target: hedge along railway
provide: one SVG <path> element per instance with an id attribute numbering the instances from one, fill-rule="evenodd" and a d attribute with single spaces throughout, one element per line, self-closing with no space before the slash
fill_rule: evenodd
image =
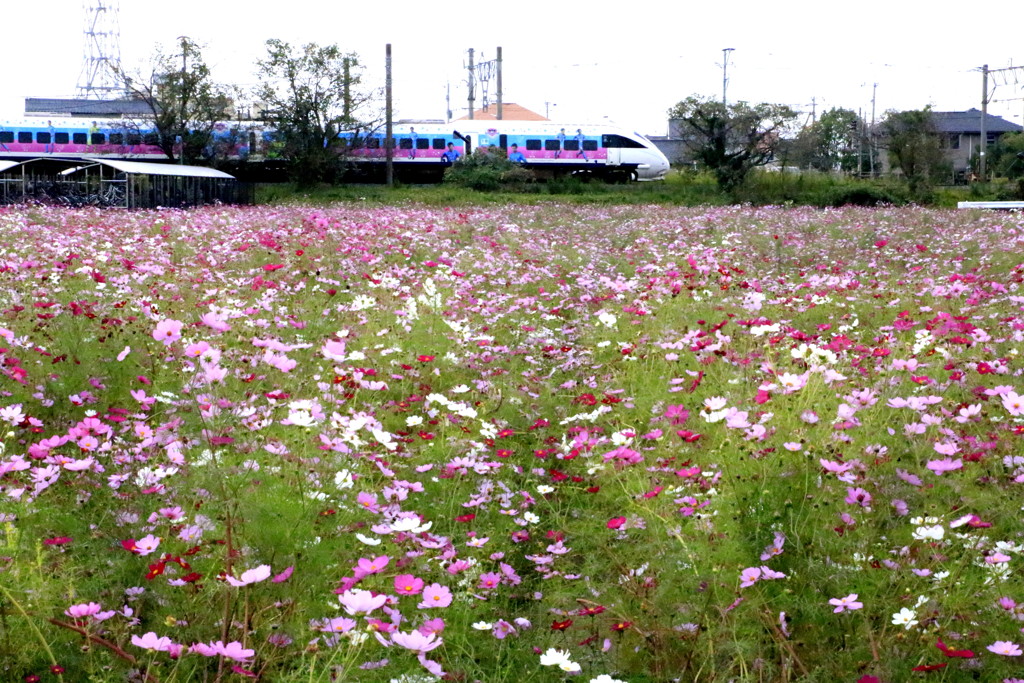
<path id="1" fill-rule="evenodd" d="M 543 206 L 478 209 L 374 208 L 345 203 L 327 208 L 267 207 L 118 212 L 40 207 L 0 208 L 0 383 L 4 447 L 0 459 L 0 662 L 5 678 L 201 680 L 246 676 L 269 680 L 421 681 L 442 676 L 466 681 L 913 680 L 925 669 L 950 679 L 1011 680 L 1017 675 L 1024 585 L 1020 487 L 1024 481 L 1021 345 L 1024 341 L 1020 216 L 958 211 Z"/>
<path id="2" fill-rule="evenodd" d="M 451 159 L 445 156 L 450 144 L 460 157 L 480 148 L 498 148 L 509 154 L 514 144 L 522 156 L 520 164 L 542 178 L 578 175 L 613 181 L 664 179 L 669 167 L 668 159 L 644 136 L 615 126 L 521 121 L 457 121 L 447 125 L 434 122 L 410 122 L 396 126 L 393 135 L 393 165 L 400 178 L 439 181 Z M 168 159 L 159 146 L 158 132 L 133 125 L 71 119 L 29 120 L 0 121 L 0 159 L 19 160 L 49 156 L 89 159 L 161 161 Z M 208 157 L 260 165 L 278 162 L 283 149 L 267 128 L 223 123 L 214 128 Z M 354 176 L 381 176 L 387 153 L 386 136 L 378 131 L 361 133 L 341 132 L 339 153 L 353 168 Z M 180 155 L 180 144 L 175 147 L 175 153 Z"/>

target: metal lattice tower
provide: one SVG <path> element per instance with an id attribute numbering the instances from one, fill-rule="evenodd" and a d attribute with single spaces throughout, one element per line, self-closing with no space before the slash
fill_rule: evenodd
<path id="1" fill-rule="evenodd" d="M 77 84 L 77 97 L 100 99 L 116 98 L 123 95 L 123 87 L 119 84 L 115 75 L 115 68 L 120 68 L 119 21 L 119 0 L 87 0 L 84 4 L 85 16 L 84 36 L 85 44 L 82 69 Z"/>

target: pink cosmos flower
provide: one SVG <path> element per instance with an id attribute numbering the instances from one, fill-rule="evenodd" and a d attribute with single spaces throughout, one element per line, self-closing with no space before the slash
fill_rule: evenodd
<path id="1" fill-rule="evenodd" d="M 1022 652 L 1021 648 L 1015 643 L 1008 641 L 997 641 L 986 648 L 993 653 L 1006 656 L 1020 656 Z"/>
<path id="2" fill-rule="evenodd" d="M 150 554 L 156 550 L 159 545 L 161 539 L 150 534 L 134 542 L 134 545 L 131 549 L 135 554 L 143 556 Z"/>
<path id="3" fill-rule="evenodd" d="M 337 362 L 341 362 L 345 360 L 346 354 L 346 345 L 344 341 L 338 341 L 330 340 L 325 342 L 321 350 L 323 356 L 328 359 Z"/>
<path id="4" fill-rule="evenodd" d="M 388 599 L 387 595 L 380 595 L 374 596 L 370 591 L 358 589 L 352 589 L 345 592 L 339 596 L 339 600 L 347 612 L 351 615 L 362 613 L 366 614 L 384 605 Z"/>
<path id="5" fill-rule="evenodd" d="M 403 574 L 394 577 L 394 586 L 397 593 L 401 595 L 417 595 L 423 590 L 424 584 L 423 580 L 410 574 Z"/>
<path id="6" fill-rule="evenodd" d="M 940 454 L 950 456 L 956 453 L 960 449 L 955 443 L 949 442 L 940 442 L 933 445 L 934 450 Z"/>
<path id="7" fill-rule="evenodd" d="M 846 610 L 855 610 L 860 609 L 864 606 L 862 602 L 857 601 L 858 594 L 851 594 L 842 598 L 834 598 L 829 600 L 829 604 L 835 606 L 834 613 L 840 613 Z"/>
<path id="8" fill-rule="evenodd" d="M 181 338 L 181 330 L 183 326 L 182 322 L 171 319 L 166 319 L 159 322 L 156 326 L 152 335 L 155 340 L 159 341 L 168 346 Z"/>
<path id="9" fill-rule="evenodd" d="M 229 575 L 225 577 L 226 581 L 231 585 L 237 587 L 241 587 L 267 579 L 271 573 L 271 569 L 270 565 L 261 565 L 257 567 L 246 571 L 242 573 L 239 579 Z"/>
<path id="10" fill-rule="evenodd" d="M 132 635 L 131 639 L 131 643 L 136 646 L 145 649 L 155 651 L 169 651 L 173 644 L 169 637 L 159 637 L 153 632 L 148 632 L 142 636 Z"/>
<path id="11" fill-rule="evenodd" d="M 413 631 L 408 633 L 400 632 L 396 632 L 391 635 L 391 641 L 395 644 L 420 654 L 428 652 L 438 647 L 443 643 L 443 639 L 433 633 L 425 635 L 417 631 Z"/>
<path id="12" fill-rule="evenodd" d="M 754 585 L 761 576 L 761 569 L 757 567 L 751 567 L 742 570 L 740 578 L 741 578 L 740 588 Z"/>
<path id="13" fill-rule="evenodd" d="M 358 559 L 357 566 L 353 570 L 357 575 L 362 574 L 363 576 L 378 573 L 384 570 L 391 560 L 388 556 L 380 556 L 372 559 L 362 558 Z"/>
<path id="14" fill-rule="evenodd" d="M 218 332 L 225 332 L 230 330 L 231 328 L 224 320 L 221 316 L 213 312 L 206 312 L 200 318 L 201 322 L 208 327 Z"/>
<path id="15" fill-rule="evenodd" d="M 423 589 L 423 598 L 418 607 L 422 609 L 433 608 L 437 607 L 441 608 L 449 606 L 452 601 L 452 594 L 448 588 L 438 583 L 433 583 Z"/>
<path id="16" fill-rule="evenodd" d="M 75 618 L 83 618 L 95 615 L 101 610 L 101 605 L 93 602 L 85 603 L 73 605 L 64 611 L 66 615 Z"/>
<path id="17" fill-rule="evenodd" d="M 782 554 L 786 536 L 782 532 L 776 531 L 774 534 L 774 539 L 771 545 L 767 546 L 759 558 L 763 561 L 766 561 L 777 555 Z"/>
<path id="18" fill-rule="evenodd" d="M 847 495 L 844 501 L 845 503 L 859 505 L 866 508 L 870 506 L 872 499 L 871 494 L 865 490 L 859 487 L 847 487 Z"/>
<path id="19" fill-rule="evenodd" d="M 958 458 L 955 460 L 948 457 L 940 460 L 932 460 L 927 463 L 926 467 L 937 475 L 941 475 L 947 472 L 962 469 L 963 465 L 962 459 Z"/>

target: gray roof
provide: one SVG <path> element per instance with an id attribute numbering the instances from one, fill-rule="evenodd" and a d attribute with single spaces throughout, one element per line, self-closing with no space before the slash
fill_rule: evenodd
<path id="1" fill-rule="evenodd" d="M 933 122 L 938 132 L 943 133 L 971 133 L 980 134 L 981 111 L 973 108 L 967 111 L 953 112 L 931 112 Z M 1000 117 L 990 114 L 986 114 L 986 132 L 994 133 L 1018 132 L 1024 130 L 1021 126 L 1008 121 Z"/>
<path id="2" fill-rule="evenodd" d="M 102 117 L 119 117 L 123 116 L 152 117 L 152 111 L 144 101 L 129 99 L 72 99 L 50 98 L 25 98 L 25 115 L 35 115 L 50 114 L 63 116 Z"/>

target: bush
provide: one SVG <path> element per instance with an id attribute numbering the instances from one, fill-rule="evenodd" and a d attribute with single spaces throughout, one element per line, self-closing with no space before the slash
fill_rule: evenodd
<path id="1" fill-rule="evenodd" d="M 534 175 L 528 170 L 509 161 L 502 149 L 494 147 L 476 149 L 472 154 L 463 157 L 445 171 L 444 182 L 479 191 L 518 190 L 535 181 Z"/>
<path id="2" fill-rule="evenodd" d="M 874 185 L 857 185 L 853 186 L 844 186 L 835 188 L 829 199 L 829 205 L 834 207 L 849 206 L 876 207 L 886 205 L 896 205 L 905 204 L 904 200 L 885 188 Z"/>

